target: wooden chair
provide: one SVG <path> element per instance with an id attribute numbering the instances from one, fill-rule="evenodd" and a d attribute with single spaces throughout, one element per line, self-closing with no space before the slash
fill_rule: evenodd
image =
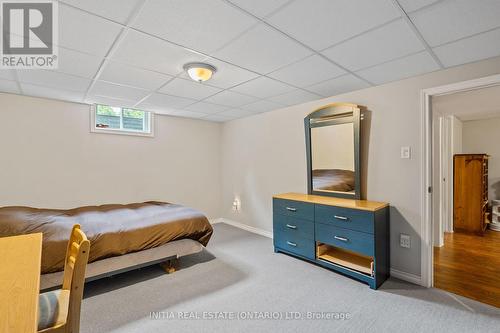
<path id="1" fill-rule="evenodd" d="M 80 225 L 73 225 L 67 249 L 65 263 L 62 289 L 52 291 L 40 294 L 39 298 L 38 321 L 38 332 L 65 333 L 78 333 L 80 325 L 80 315 L 81 303 L 83 295 L 85 276 L 85 272 L 89 255 L 90 243 L 85 235 L 80 229 Z"/>

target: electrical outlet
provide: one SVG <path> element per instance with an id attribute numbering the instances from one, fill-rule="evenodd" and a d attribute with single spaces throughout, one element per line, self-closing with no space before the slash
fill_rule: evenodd
<path id="1" fill-rule="evenodd" d="M 409 248 L 411 247 L 411 243 L 410 236 L 405 234 L 400 234 L 400 246 L 404 248 Z"/>
<path id="2" fill-rule="evenodd" d="M 403 146 L 405 147 L 401 147 L 401 158 L 404 159 L 410 159 L 411 157 L 411 147 L 407 146 Z"/>
<path id="3" fill-rule="evenodd" d="M 239 211 L 240 209 L 240 200 L 236 198 L 235 198 L 232 205 L 233 209 L 233 211 Z"/>

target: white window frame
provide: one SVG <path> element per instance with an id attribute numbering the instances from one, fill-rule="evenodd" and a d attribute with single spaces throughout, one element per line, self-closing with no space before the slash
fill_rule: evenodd
<path id="1" fill-rule="evenodd" d="M 147 137 L 154 137 L 155 121 L 155 113 L 148 111 L 140 110 L 138 111 L 143 111 L 149 114 L 149 132 L 141 131 L 136 131 L 124 129 L 106 128 L 100 128 L 96 127 L 96 114 L 97 104 L 92 104 L 90 108 L 90 132 L 93 133 L 110 134 L 125 135 Z"/>

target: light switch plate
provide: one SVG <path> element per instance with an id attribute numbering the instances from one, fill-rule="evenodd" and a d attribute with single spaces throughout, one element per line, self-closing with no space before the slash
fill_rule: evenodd
<path id="1" fill-rule="evenodd" d="M 402 148 L 401 146 L 401 158 L 404 159 L 410 159 L 411 157 L 411 147 L 407 146 L 403 146 Z"/>
<path id="2" fill-rule="evenodd" d="M 400 246 L 404 248 L 409 248 L 411 247 L 411 243 L 410 236 L 405 234 L 400 234 Z"/>

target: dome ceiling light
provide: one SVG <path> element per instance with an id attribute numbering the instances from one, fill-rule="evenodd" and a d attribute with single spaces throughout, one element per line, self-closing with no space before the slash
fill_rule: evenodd
<path id="1" fill-rule="evenodd" d="M 184 70 L 187 72 L 191 79 L 198 82 L 203 82 L 209 80 L 217 70 L 214 66 L 204 63 L 188 63 L 184 65 Z"/>

